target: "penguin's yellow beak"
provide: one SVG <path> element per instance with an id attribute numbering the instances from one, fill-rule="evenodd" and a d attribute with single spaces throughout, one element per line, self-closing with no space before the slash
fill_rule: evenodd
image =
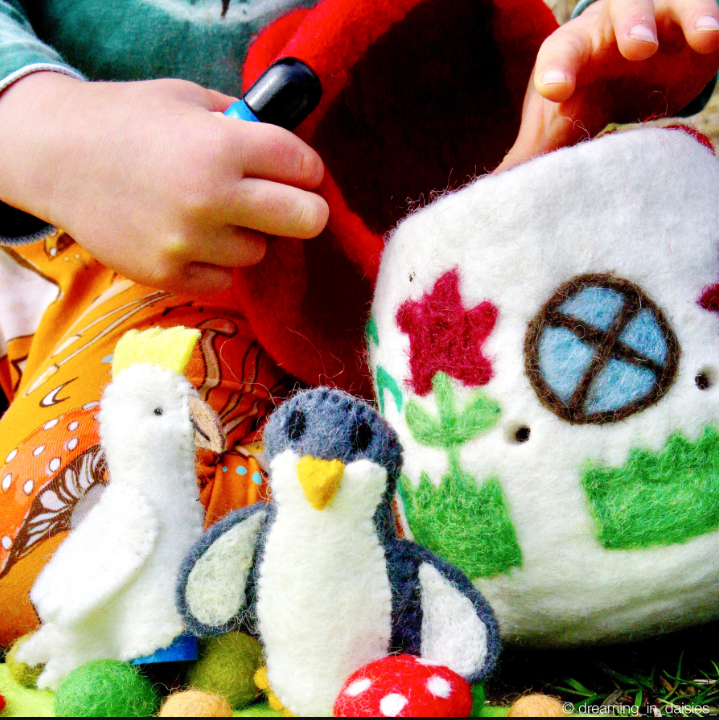
<path id="1" fill-rule="evenodd" d="M 300 483 L 307 498 L 312 507 L 317 510 L 323 510 L 331 500 L 339 488 L 345 467 L 341 460 L 326 460 L 318 459 L 305 455 L 299 462 L 297 468 Z"/>

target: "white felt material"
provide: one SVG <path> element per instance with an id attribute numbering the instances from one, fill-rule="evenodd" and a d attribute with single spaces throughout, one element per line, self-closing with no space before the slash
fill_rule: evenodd
<path id="1" fill-rule="evenodd" d="M 34 584 L 30 594 L 30 598 L 41 621 L 69 627 L 81 621 L 108 601 L 129 583 L 146 562 L 154 548 L 159 532 L 158 520 L 149 504 L 136 488 L 110 484 L 102 498 L 79 526 L 60 547 Z"/>
<path id="2" fill-rule="evenodd" d="M 268 678 L 272 690 L 290 711 L 299 716 L 331 716 L 333 705 L 346 679 L 362 666 L 387 654 L 391 635 L 391 592 L 386 569 L 385 554 L 374 529 L 373 514 L 386 487 L 386 471 L 365 458 L 347 465 L 338 491 L 323 511 L 311 507 L 301 487 L 297 473 L 298 456 L 290 449 L 275 457 L 271 465 L 273 497 L 277 505 L 277 514 L 268 533 L 258 586 L 257 614 L 267 662 Z"/>
<path id="3" fill-rule="evenodd" d="M 183 622 L 175 607 L 175 586 L 182 559 L 202 534 L 203 518 L 195 470 L 195 452 L 188 397 L 196 392 L 185 378 L 153 365 L 135 365 L 121 372 L 106 389 L 99 414 L 101 439 L 106 455 L 110 479 L 108 487 L 84 520 L 55 554 L 38 580 L 37 596 L 51 613 L 38 632 L 19 649 L 18 659 L 29 664 L 46 664 L 37 686 L 56 689 L 70 671 L 93 658 L 114 658 L 124 661 L 150 654 L 169 645 L 183 630 Z M 105 600 L 92 614 L 79 588 L 87 588 L 91 600 Z M 64 569 L 78 589 L 62 587 L 68 582 Z M 96 581 L 102 581 L 99 589 L 93 590 Z M 67 626 L 67 618 L 76 620 Z"/>
<path id="4" fill-rule="evenodd" d="M 461 676 L 468 678 L 479 671 L 484 665 L 487 653 L 487 631 L 485 625 L 478 616 L 472 602 L 441 575 L 437 569 L 428 563 L 423 563 L 419 569 L 419 579 L 421 590 L 422 624 L 421 633 L 421 657 L 429 662 L 449 668 Z"/>
<path id="5" fill-rule="evenodd" d="M 264 510 L 251 515 L 225 533 L 211 545 L 194 566 L 188 577 L 186 596 L 189 611 L 199 621 L 210 626 L 221 626 L 228 622 L 240 612 L 245 603 L 245 593 L 247 580 L 252 564 L 259 529 L 266 516 Z"/>
<path id="6" fill-rule="evenodd" d="M 505 640 L 552 645 L 634 637 L 719 617 L 719 532 L 714 531 L 683 543 L 632 550 L 606 550 L 598 540 L 597 528 L 579 476 L 588 461 L 613 468 L 625 464 L 633 447 L 658 452 L 677 430 L 694 442 L 705 427 L 719 418 L 719 383 L 702 392 L 695 384 L 695 375 L 705 368 L 716 378 L 719 371 L 719 314 L 702 309 L 697 302 L 705 288 L 719 282 L 719 160 L 684 131 L 648 128 L 612 135 L 541 157 L 500 175 L 487 176 L 409 216 L 393 233 L 384 253 L 373 308 L 380 344 L 369 343 L 373 372 L 380 364 L 399 384 L 406 404 L 410 399 L 436 414 L 434 395 L 416 396 L 411 386 L 409 337 L 396 324 L 397 309 L 408 300 L 419 301 L 447 271 L 459 268 L 462 303 L 467 310 L 486 300 L 497 306 L 497 322 L 482 348 L 492 364 L 493 378 L 479 389 L 501 405 L 501 416 L 496 426 L 460 448 L 460 466 L 480 484 L 488 477 L 498 478 L 522 553 L 522 566 L 505 573 L 475 581 L 498 615 Z M 529 324 L 561 284 L 585 273 L 612 273 L 641 287 L 666 315 L 682 347 L 677 379 L 660 403 L 613 424 L 571 425 L 542 405 L 525 372 L 525 338 Z M 398 432 L 405 450 L 405 475 L 416 485 L 423 471 L 437 484 L 448 469 L 447 453 L 416 443 L 389 392 L 385 393 L 385 415 Z M 460 406 L 478 390 L 454 381 Z M 515 430 L 524 425 L 532 430 L 528 442 L 516 443 Z"/>

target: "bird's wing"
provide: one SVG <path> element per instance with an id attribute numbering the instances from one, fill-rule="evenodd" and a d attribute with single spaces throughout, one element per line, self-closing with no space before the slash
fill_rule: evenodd
<path id="1" fill-rule="evenodd" d="M 159 524 L 151 506 L 138 490 L 125 486 L 115 486 L 111 482 L 95 506 L 58 549 L 33 586 L 30 598 L 41 620 L 67 626 L 78 623 L 128 585 L 136 576 L 152 552 L 159 532 Z"/>
<path id="2" fill-rule="evenodd" d="M 499 652 L 499 632 L 497 622 L 489 605 L 466 577 L 457 569 L 424 550 L 424 557 L 418 568 L 418 577 L 421 594 L 421 656 L 430 662 L 448 667 L 472 683 L 482 681 L 491 673 Z"/>
<path id="3" fill-rule="evenodd" d="M 261 529 L 268 516 L 267 505 L 257 504 L 233 513 L 210 528 L 188 553 L 181 568 L 177 592 L 179 609 L 189 630 L 201 637 L 222 634 L 237 626 L 247 605 L 246 591 L 255 556 L 255 550 Z"/>

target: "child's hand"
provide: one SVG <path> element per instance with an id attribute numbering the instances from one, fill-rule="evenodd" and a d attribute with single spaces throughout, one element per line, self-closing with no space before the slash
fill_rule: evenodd
<path id="1" fill-rule="evenodd" d="M 181 80 L 164 80 L 129 83 L 85 83 L 59 74 L 42 72 L 23 78 L 0 96 L 0 198 L 65 230 L 99 261 L 136 282 L 184 294 L 219 292 L 230 287 L 233 267 L 258 263 L 265 254 L 265 234 L 307 239 L 320 234 L 328 219 L 328 205 L 319 195 L 309 192 L 319 186 L 325 169 L 317 153 L 288 131 L 270 125 L 244 122 L 221 114 L 234 99 Z"/>
<path id="2" fill-rule="evenodd" d="M 699 94 L 719 69 L 719 6 L 715 0 L 600 0 L 551 35 L 541 47 L 525 99 L 521 128 L 516 143 L 497 170 L 507 169 L 532 157 L 595 135 L 610 122 L 638 122 L 653 116 L 677 113 Z"/>

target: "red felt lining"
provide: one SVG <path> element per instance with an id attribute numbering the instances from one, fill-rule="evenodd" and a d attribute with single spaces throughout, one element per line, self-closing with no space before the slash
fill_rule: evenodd
<path id="1" fill-rule="evenodd" d="M 257 38 L 246 60 L 244 82 L 247 87 L 275 60 L 288 55 L 300 58 L 316 71 L 323 84 L 323 101 L 296 132 L 320 152 L 327 166 L 327 176 L 320 191 L 330 204 L 330 223 L 319 239 L 307 241 L 277 241 L 270 243 L 266 259 L 257 267 L 237 270 L 235 293 L 266 350 L 286 369 L 310 384 L 325 383 L 368 396 L 371 391 L 364 355 L 363 331 L 382 250 L 382 235 L 399 221 L 411 203 L 429 201 L 433 192 L 456 186 L 495 167 L 512 144 L 518 130 L 524 94 L 539 45 L 558 25 L 543 0 L 324 0 L 309 11 L 297 11 L 277 21 Z"/>

